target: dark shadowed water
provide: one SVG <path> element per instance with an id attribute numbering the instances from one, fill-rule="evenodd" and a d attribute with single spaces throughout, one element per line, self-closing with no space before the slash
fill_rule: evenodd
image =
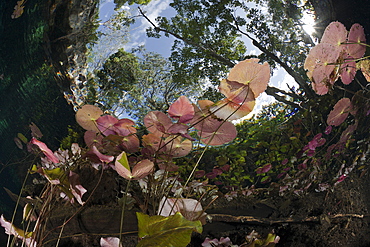
<path id="1" fill-rule="evenodd" d="M 67 104 L 55 80 L 55 71 L 50 63 L 48 33 L 50 29 L 48 21 L 49 11 L 52 1 L 38 0 L 26 0 L 24 12 L 19 18 L 14 19 L 10 18 L 17 1 L 4 0 L 0 2 L 0 172 L 0 214 L 4 214 L 5 218 L 10 219 L 15 205 L 2 187 L 6 187 L 18 195 L 28 167 L 20 162 L 27 153 L 25 149 L 21 150 L 14 144 L 14 138 L 19 132 L 30 138 L 29 124 L 34 121 L 44 134 L 43 141 L 47 142 L 52 148 L 56 148 L 58 140 L 67 134 L 67 125 L 74 122 L 72 107 Z M 4 246 L 4 230 L 0 227 L 0 246 Z"/>

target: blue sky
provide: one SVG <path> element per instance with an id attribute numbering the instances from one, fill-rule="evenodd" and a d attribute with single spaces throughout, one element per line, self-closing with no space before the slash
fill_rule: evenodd
<path id="1" fill-rule="evenodd" d="M 122 33 L 111 34 L 118 37 L 116 39 L 112 39 L 112 37 L 103 37 L 100 43 L 94 48 L 99 51 L 95 59 L 102 61 L 110 55 L 117 51 L 119 48 L 123 48 L 127 50 L 137 47 L 140 45 L 144 45 L 148 51 L 152 51 L 160 53 L 162 56 L 167 57 L 170 55 L 171 48 L 174 38 L 163 37 L 158 39 L 154 38 L 147 38 L 145 31 L 150 25 L 144 18 L 138 18 L 136 22 L 130 30 L 130 36 L 128 40 L 122 39 Z M 169 6 L 170 0 L 153 0 L 146 6 L 141 7 L 146 13 L 148 17 L 154 22 L 157 16 L 165 16 L 169 17 L 174 15 L 175 11 Z M 293 86 L 297 86 L 292 77 L 287 74 L 283 69 L 274 70 L 274 75 L 271 79 L 269 84 L 283 90 L 288 90 L 288 85 Z M 100 18 L 103 22 L 109 19 L 114 13 L 114 5 L 113 0 L 102 0 L 100 7 Z M 261 110 L 266 105 L 274 101 L 274 98 L 264 93 L 257 99 L 255 108 L 252 114 Z M 250 39 L 242 38 L 247 46 L 249 54 L 258 54 L 261 52 L 251 44 Z M 134 5 L 130 7 L 126 6 L 123 8 L 129 9 L 133 15 L 138 15 L 137 6 Z"/>

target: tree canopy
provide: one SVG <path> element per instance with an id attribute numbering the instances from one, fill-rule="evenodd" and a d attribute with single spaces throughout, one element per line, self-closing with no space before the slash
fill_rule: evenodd
<path id="1" fill-rule="evenodd" d="M 95 72 L 96 77 L 91 79 L 89 101 L 101 104 L 105 110 L 111 110 L 116 115 L 126 112 L 134 118 L 142 119 L 150 110 L 166 111 L 172 102 L 182 95 L 188 95 L 195 98 L 201 92 L 199 84 L 192 82 L 183 83 L 173 80 L 171 72 L 172 67 L 169 61 L 157 53 L 151 52 L 147 52 L 142 46 L 129 52 L 122 49 L 109 57 L 104 64 L 102 69 Z"/>

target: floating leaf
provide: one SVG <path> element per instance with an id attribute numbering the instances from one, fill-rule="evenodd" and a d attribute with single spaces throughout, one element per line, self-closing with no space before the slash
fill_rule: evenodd
<path id="1" fill-rule="evenodd" d="M 192 142 L 188 139 L 184 139 L 183 137 L 179 136 L 168 136 L 164 142 L 166 143 L 166 152 L 170 155 L 174 157 L 182 157 L 188 154 L 189 154 L 192 149 Z"/>
<path id="2" fill-rule="evenodd" d="M 342 123 L 344 122 L 344 121 L 347 117 L 350 111 L 350 109 L 351 103 L 349 98 L 342 98 L 335 104 L 333 110 L 329 113 L 327 121 L 328 126 L 329 125 L 338 126 Z"/>
<path id="3" fill-rule="evenodd" d="M 188 243 L 190 243 L 192 231 L 202 232 L 202 226 L 200 221 L 188 221 L 178 212 L 174 215 L 168 217 L 160 216 L 149 216 L 145 214 L 137 212 L 139 236 L 142 238 L 136 247 L 154 247 L 161 246 L 186 247 Z"/>
<path id="4" fill-rule="evenodd" d="M 356 23 L 352 25 L 350 31 L 348 35 L 348 43 L 346 47 L 347 49 L 348 54 L 355 59 L 358 59 L 363 57 L 365 53 L 366 49 L 365 42 L 366 44 L 366 37 L 364 32 L 364 28 L 360 25 Z M 351 43 L 355 43 L 356 44 L 351 44 Z"/>
<path id="5" fill-rule="evenodd" d="M 332 45 L 336 47 L 339 47 L 341 44 L 346 42 L 347 36 L 347 32 L 346 28 L 342 23 L 338 22 L 331 22 L 326 28 L 323 35 L 321 40 L 320 43 L 327 43 Z"/>
<path id="6" fill-rule="evenodd" d="M 133 134 L 135 134 L 137 131 L 135 127 L 133 127 L 135 124 L 135 122 L 129 119 L 123 118 L 125 119 L 120 119 L 114 126 L 116 129 L 117 134 L 121 135 L 122 136 L 127 136 Z"/>
<path id="7" fill-rule="evenodd" d="M 17 137 L 16 137 L 13 139 L 16 145 L 19 149 L 23 149 L 23 144 L 21 140 Z"/>
<path id="8" fill-rule="evenodd" d="M 128 152 L 129 153 L 134 153 L 138 151 L 139 149 L 140 142 L 138 138 L 135 134 L 133 134 L 131 135 L 125 136 L 122 138 L 121 145 L 124 151 Z"/>
<path id="9" fill-rule="evenodd" d="M 231 123 L 229 122 L 225 122 L 214 132 L 212 132 L 198 131 L 198 134 L 201 139 L 202 142 L 209 145 L 213 146 L 222 145 L 231 141 L 234 140 L 237 135 L 237 131 L 235 126 Z"/>
<path id="10" fill-rule="evenodd" d="M 172 121 L 171 120 L 167 115 L 162 112 L 158 111 L 152 111 L 147 114 L 144 118 L 144 123 L 148 131 L 158 136 L 163 136 L 166 132 L 168 128 L 172 125 Z"/>
<path id="11" fill-rule="evenodd" d="M 341 65 L 340 74 L 343 84 L 347 85 L 351 83 L 353 80 L 356 74 L 357 69 L 356 68 L 356 64 L 353 59 L 353 58 L 349 56 L 345 56 L 344 59 L 344 63 Z"/>
<path id="12" fill-rule="evenodd" d="M 132 174 L 133 179 L 136 180 L 141 179 L 153 172 L 154 167 L 154 163 L 151 161 L 147 159 L 140 161 L 133 167 Z"/>
<path id="13" fill-rule="evenodd" d="M 71 171 L 70 170 L 69 175 L 70 189 L 73 195 L 76 199 L 77 201 L 80 205 L 84 205 L 84 202 L 82 201 L 82 197 L 87 191 L 81 184 L 79 179 L 79 175 Z"/>
<path id="14" fill-rule="evenodd" d="M 335 64 L 337 61 L 340 54 L 340 51 L 330 44 L 319 44 L 312 49 L 311 50 L 309 55 L 310 55 L 312 50 L 313 50 L 313 54 L 314 58 L 312 58 L 316 60 L 316 65 L 313 71 L 312 76 L 314 82 L 318 83 L 322 82 L 326 78 L 328 78 L 335 68 Z"/>
<path id="15" fill-rule="evenodd" d="M 38 146 L 40 150 L 44 153 L 47 158 L 54 163 L 59 163 L 59 161 L 57 157 L 54 154 L 47 146 L 46 144 L 38 140 L 33 137 L 30 142 L 30 143 Z"/>
<path id="16" fill-rule="evenodd" d="M 254 101 L 255 99 L 256 98 L 249 85 L 250 84 L 246 85 L 236 82 L 237 81 L 222 80 L 219 87 L 220 92 L 226 96 L 227 99 L 231 101 L 238 104 L 249 101 Z"/>
<path id="17" fill-rule="evenodd" d="M 179 123 L 187 123 L 191 121 L 191 120 L 194 116 L 194 108 L 188 98 L 184 96 L 180 96 L 169 108 L 168 113 L 172 118 L 177 119 L 178 119 Z"/>
<path id="18" fill-rule="evenodd" d="M 95 121 L 103 114 L 102 110 L 98 107 L 93 105 L 85 105 L 77 111 L 76 116 L 76 120 L 80 126 L 86 130 L 90 130 L 92 131 L 99 132 L 99 130 L 97 126 Z"/>
<path id="19" fill-rule="evenodd" d="M 102 143 L 103 137 L 101 134 L 94 131 L 86 131 L 84 135 L 84 140 L 87 146 L 90 148 L 94 145 L 94 146 L 101 147 Z"/>
<path id="20" fill-rule="evenodd" d="M 236 64 L 230 71 L 228 78 L 229 81 L 233 81 L 238 82 L 245 85 L 248 84 L 253 92 L 255 97 L 257 97 L 266 90 L 268 82 L 270 78 L 270 69 L 268 63 L 259 64 L 259 59 L 254 58 L 250 59 L 247 59 Z"/>
<path id="21" fill-rule="evenodd" d="M 165 151 L 164 142 L 160 137 L 151 133 L 150 133 L 147 135 L 142 136 L 142 140 L 144 147 L 149 148 L 152 152 L 153 154 L 161 149 L 160 151 L 163 152 Z"/>
<path id="22" fill-rule="evenodd" d="M 105 116 L 102 116 L 97 119 L 96 120 L 96 124 L 99 130 L 106 136 L 111 135 L 115 135 L 117 134 L 114 127 L 115 124 L 118 123 L 118 119 L 112 116 L 108 115 L 103 115 Z"/>
<path id="23" fill-rule="evenodd" d="M 222 122 L 213 117 L 209 110 L 209 107 L 214 104 L 212 101 L 206 100 L 200 100 L 198 101 L 199 109 L 195 104 L 194 107 L 195 111 L 195 115 L 191 122 L 194 128 L 200 131 L 211 132 L 215 131 L 220 125 Z"/>

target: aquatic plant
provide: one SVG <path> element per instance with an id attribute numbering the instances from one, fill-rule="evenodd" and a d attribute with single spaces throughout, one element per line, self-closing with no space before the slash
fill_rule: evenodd
<path id="1" fill-rule="evenodd" d="M 275 191 L 282 195 L 286 193 L 303 194 L 314 184 L 316 191 L 324 191 L 342 182 L 356 166 L 358 157 L 351 163 L 344 162 L 339 167 L 335 167 L 335 155 L 346 155 L 342 151 L 351 144 L 351 137 L 358 127 L 358 122 L 369 115 L 369 99 L 357 92 L 353 94 L 352 99 L 345 97 L 339 99 L 324 121 L 313 120 L 312 125 L 319 123 L 320 129 L 314 133 L 310 128 L 303 130 L 302 120 L 293 118 L 317 113 L 314 108 L 298 113 L 294 109 L 289 113 L 282 111 L 278 118 L 284 116 L 293 122 L 290 126 L 277 129 L 274 121 L 270 119 L 259 140 L 249 140 L 248 146 L 257 157 L 249 168 L 248 174 L 237 166 L 245 166 L 247 151 L 232 145 L 226 147 L 221 145 L 232 142 L 237 136 L 237 128 L 230 121 L 242 118 L 252 111 L 257 97 L 266 90 L 270 75 L 270 69 L 268 63 L 260 64 L 258 59 L 247 59 L 237 64 L 230 72 L 228 78 L 221 81 L 219 89 L 225 98 L 215 103 L 208 100 L 201 100 L 194 104 L 186 96 L 181 96 L 170 105 L 167 112 L 151 111 L 144 118 L 144 130 L 136 128 L 135 122 L 129 119 L 120 119 L 103 113 L 101 109 L 93 105 L 85 105 L 76 112 L 76 120 L 86 131 L 84 135 L 87 150 L 81 150 L 78 145 L 73 144 L 70 151 L 62 150 L 52 152 L 46 144 L 37 139 L 41 136 L 33 125 L 33 137 L 28 144 L 29 151 L 37 153 L 42 156 L 41 163 L 30 168 L 30 172 L 41 174 L 48 182 L 45 191 L 40 198 L 42 205 L 34 198 L 28 198 L 34 205 L 33 209 L 29 204 L 25 206 L 25 221 L 36 220 L 32 232 L 28 232 L 29 224 L 25 230 L 20 230 L 13 225 L 14 218 L 9 222 L 2 217 L 0 222 L 8 234 L 20 239 L 29 246 L 42 245 L 50 232 L 44 232 L 42 226 L 52 209 L 51 202 L 60 197 L 70 203 L 78 202 L 81 211 L 90 197 L 84 202 L 82 198 L 86 191 L 72 167 L 78 164 L 90 165 L 103 173 L 105 169 L 114 169 L 125 182 L 126 190 L 121 192 L 123 199 L 119 238 L 101 238 L 101 246 L 119 246 L 122 241 L 125 212 L 129 197 L 137 203 L 142 213 L 137 213 L 140 240 L 138 246 L 146 246 L 155 243 L 158 247 L 170 242 L 173 246 L 187 246 L 193 231 L 201 233 L 206 214 L 201 205 L 201 198 L 189 198 L 196 189 L 200 191 L 213 179 L 223 177 L 226 183 L 228 178 L 226 174 L 231 173 L 235 178 L 240 175 L 251 184 L 238 190 L 228 184 L 229 190 L 226 196 L 230 200 L 239 195 L 251 195 L 261 191 Z M 350 84 L 357 69 L 356 62 L 363 60 L 365 42 L 362 27 L 355 23 L 348 34 L 342 24 L 335 22 L 328 26 L 320 44 L 313 48 L 307 58 L 305 66 L 312 81 L 312 86 L 318 95 L 324 95 L 332 90 L 339 77 L 344 85 Z M 200 163 L 210 146 L 222 146 L 223 155 L 217 157 L 211 171 L 199 169 Z M 251 241 L 241 246 L 272 246 L 280 240 L 273 232 L 264 239 L 252 232 L 249 236 Z M 189 166 L 185 180 L 179 176 L 177 158 L 195 157 Z M 218 240 L 205 239 L 204 245 L 231 246 L 231 241 L 225 238 Z M 289 133 L 286 139 L 270 140 L 265 137 L 281 129 Z M 144 203 L 128 192 L 133 183 L 139 184 L 141 191 L 133 191 L 144 199 Z M 330 164 L 333 172 L 323 179 L 322 173 Z M 247 137 L 236 139 L 236 145 L 242 145 L 248 142 Z M 22 141 L 23 137 L 19 135 L 16 140 L 18 146 L 23 147 Z M 63 229 L 71 218 L 78 214 L 76 212 L 59 227 Z M 245 132 L 258 132 L 258 124 Z M 369 93 L 367 89 L 363 89 L 363 94 Z M 200 181 L 204 176 L 207 181 Z M 221 187 L 222 183 L 214 183 Z M 40 212 L 35 216 L 32 212 Z M 328 112 L 331 106 L 326 106 Z M 354 117 L 348 120 L 350 114 Z"/>

